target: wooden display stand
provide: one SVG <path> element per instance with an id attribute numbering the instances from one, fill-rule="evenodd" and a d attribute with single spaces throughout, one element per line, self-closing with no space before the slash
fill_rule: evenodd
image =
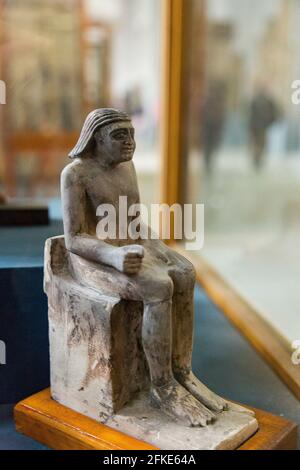
<path id="1" fill-rule="evenodd" d="M 49 388 L 18 403 L 15 408 L 15 421 L 17 430 L 51 448 L 58 450 L 153 450 L 156 449 L 149 444 L 135 439 L 86 417 L 63 406 L 51 399 Z M 259 423 L 259 431 L 237 450 L 294 450 L 297 446 L 297 425 L 283 418 L 255 409 L 256 416 Z"/>

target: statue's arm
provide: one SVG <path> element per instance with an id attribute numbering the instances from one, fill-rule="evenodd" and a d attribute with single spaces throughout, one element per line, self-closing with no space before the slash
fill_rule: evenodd
<path id="1" fill-rule="evenodd" d="M 136 273 L 140 269 L 144 251 L 142 247 L 137 245 L 133 245 L 126 247 L 116 247 L 87 233 L 86 227 L 88 226 L 86 219 L 87 215 L 85 211 L 86 193 L 82 180 L 72 168 L 66 167 L 63 171 L 61 177 L 61 191 L 63 215 L 65 242 L 67 250 L 84 258 L 98 263 L 102 263 L 113 267 L 119 271 L 132 274 Z"/>
<path id="2" fill-rule="evenodd" d="M 86 227 L 87 227 L 85 208 L 86 193 L 81 178 L 74 172 L 67 167 L 61 174 L 61 190 L 63 217 L 65 240 L 67 250 L 89 260 L 114 266 L 114 262 L 116 247 L 113 246 L 87 233 Z"/>

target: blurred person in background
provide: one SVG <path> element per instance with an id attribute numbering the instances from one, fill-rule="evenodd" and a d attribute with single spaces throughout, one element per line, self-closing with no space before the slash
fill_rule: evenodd
<path id="1" fill-rule="evenodd" d="M 220 81 L 214 81 L 208 88 L 203 100 L 201 108 L 202 121 L 201 138 L 202 146 L 204 157 L 206 171 L 211 174 L 214 156 L 220 145 L 223 132 L 226 111 L 225 100 L 225 84 Z"/>
<path id="2" fill-rule="evenodd" d="M 140 87 L 137 85 L 127 91 L 125 95 L 125 106 L 126 112 L 130 115 L 134 117 L 140 116 L 144 113 L 142 95 Z"/>
<path id="3" fill-rule="evenodd" d="M 255 168 L 257 169 L 261 168 L 266 145 L 267 130 L 280 118 L 279 108 L 274 99 L 266 89 L 265 87 L 261 86 L 254 95 L 250 103 L 249 110 L 249 123 L 250 141 L 253 163 Z"/>

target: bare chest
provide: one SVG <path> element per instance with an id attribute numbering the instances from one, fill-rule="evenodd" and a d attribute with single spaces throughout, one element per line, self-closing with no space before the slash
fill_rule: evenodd
<path id="1" fill-rule="evenodd" d="M 117 168 L 108 172 L 102 171 L 90 175 L 86 180 L 86 194 L 92 206 L 96 209 L 102 204 L 112 204 L 118 212 L 120 201 L 122 198 L 126 197 L 128 206 L 139 203 L 139 194 L 135 171 L 130 168 L 122 168 Z"/>

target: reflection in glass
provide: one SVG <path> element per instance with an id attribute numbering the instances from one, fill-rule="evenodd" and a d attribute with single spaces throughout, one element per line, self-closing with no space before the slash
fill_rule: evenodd
<path id="1" fill-rule="evenodd" d="M 201 254 L 241 293 L 255 306 L 290 343 L 300 331 L 299 306 L 300 251 L 299 247 L 300 225 L 300 107 L 291 103 L 292 82 L 300 77 L 300 36 L 299 32 L 300 2 L 295 0 L 214 0 L 205 1 L 191 0 L 190 24 L 187 49 L 191 51 L 188 81 L 189 130 L 186 181 L 186 202 L 205 202 L 205 246 Z"/>

